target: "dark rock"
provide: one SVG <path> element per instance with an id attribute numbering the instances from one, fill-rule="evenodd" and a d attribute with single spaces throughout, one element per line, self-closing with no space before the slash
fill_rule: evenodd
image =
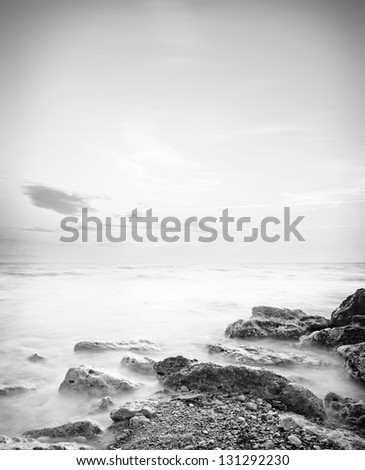
<path id="1" fill-rule="evenodd" d="M 324 399 L 325 407 L 328 413 L 338 420 L 343 422 L 348 425 L 355 427 L 361 427 L 362 419 L 359 418 L 365 417 L 365 402 L 357 399 L 342 396 L 332 392 L 331 392 L 326 395 Z"/>
<path id="2" fill-rule="evenodd" d="M 30 391 L 35 390 L 35 386 L 27 386 L 16 385 L 12 386 L 0 386 L 0 397 L 3 396 L 10 396 L 24 393 Z"/>
<path id="3" fill-rule="evenodd" d="M 181 356 L 174 358 L 170 357 L 156 364 L 155 369 L 159 379 L 166 387 L 177 389 L 184 385 L 192 389 L 203 391 L 214 391 L 222 393 L 250 393 L 269 402 L 276 402 L 283 405 L 287 409 L 312 418 L 324 418 L 325 414 L 322 401 L 307 389 L 297 384 L 292 383 L 284 377 L 265 369 L 252 368 L 247 366 L 225 366 L 209 363 L 199 363 L 191 361 Z"/>
<path id="4" fill-rule="evenodd" d="M 31 362 L 43 362 L 47 360 L 45 357 L 41 356 L 36 353 L 32 355 L 28 357 L 27 356 L 27 360 Z"/>
<path id="5" fill-rule="evenodd" d="M 356 344 L 365 341 L 365 328 L 354 325 L 349 325 L 347 326 L 331 328 L 326 328 L 301 337 L 299 342 L 299 346 L 304 347 L 315 345 L 320 345 L 328 347 L 329 349 L 333 349 L 343 345 Z"/>
<path id="6" fill-rule="evenodd" d="M 225 335 L 232 338 L 260 338 L 273 337 L 279 339 L 297 339 L 302 335 L 327 327 L 330 321 L 324 317 L 308 315 L 304 312 L 297 309 L 293 310 L 285 308 L 279 308 L 263 306 L 261 307 L 254 307 L 252 310 L 252 317 L 248 320 L 238 320 L 230 325 L 226 328 Z"/>
<path id="7" fill-rule="evenodd" d="M 275 351 L 271 349 L 256 345 L 249 344 L 241 345 L 235 345 L 217 344 L 208 346 L 209 353 L 219 355 L 231 360 L 242 364 L 260 366 L 294 366 L 298 365 L 305 366 L 317 367 L 326 365 L 325 361 L 313 359 L 307 356 L 301 354 Z"/>
<path id="8" fill-rule="evenodd" d="M 68 423 L 60 426 L 54 427 L 48 427 L 40 429 L 35 429 L 24 432 L 23 435 L 24 436 L 36 438 L 43 436 L 47 436 L 55 439 L 72 438 L 76 436 L 83 436 L 86 438 L 92 438 L 103 433 L 102 429 L 97 425 L 88 421 L 80 421 L 73 423 Z"/>
<path id="9" fill-rule="evenodd" d="M 159 347 L 154 343 L 147 340 L 140 340 L 136 341 L 130 340 L 132 341 L 118 341 L 114 342 L 102 341 L 82 341 L 77 343 L 74 347 L 74 351 L 93 351 L 97 352 L 109 350 L 120 350 L 143 351 L 158 351 Z"/>
<path id="10" fill-rule="evenodd" d="M 336 310 L 332 313 L 331 318 L 331 326 L 336 327 L 348 325 L 354 322 L 354 318 L 352 317 L 357 317 L 356 321 L 359 322 L 359 321 L 363 322 L 365 319 L 365 288 L 358 289 L 354 294 L 347 297 Z M 359 320 L 359 316 L 363 318 L 363 320 Z"/>
<path id="11" fill-rule="evenodd" d="M 338 354 L 345 360 L 344 367 L 351 377 L 361 382 L 365 382 L 365 342 L 362 343 L 351 345 L 342 346 L 337 349 Z"/>
<path id="12" fill-rule="evenodd" d="M 85 365 L 80 365 L 80 366 L 69 369 L 64 379 L 59 388 L 59 392 L 64 393 L 68 393 L 66 392 L 87 394 L 90 396 L 99 397 L 103 397 L 107 395 L 114 395 L 126 391 L 137 389 L 140 385 L 129 379 L 116 377 L 94 369 Z"/>

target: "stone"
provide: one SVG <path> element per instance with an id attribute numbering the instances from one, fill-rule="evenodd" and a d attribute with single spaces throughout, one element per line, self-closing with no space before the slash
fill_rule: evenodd
<path id="1" fill-rule="evenodd" d="M 361 427 L 361 422 L 362 421 L 358 422 L 361 417 L 365 415 L 365 402 L 361 400 L 349 397 L 345 397 L 332 392 L 330 392 L 325 396 L 324 401 L 325 407 L 327 412 L 331 417 L 348 425 L 355 427 Z"/>
<path id="2" fill-rule="evenodd" d="M 255 411 L 259 408 L 258 407 L 255 403 L 251 402 L 247 402 L 245 406 L 247 407 L 245 408 L 251 411 Z"/>
<path id="3" fill-rule="evenodd" d="M 296 447 L 300 447 L 302 445 L 302 441 L 296 436 L 295 435 L 292 435 L 288 436 L 288 442 L 292 445 Z"/>
<path id="4" fill-rule="evenodd" d="M 231 338 L 248 338 L 246 339 L 273 337 L 279 339 L 297 339 L 301 336 L 308 333 L 325 328 L 329 325 L 329 319 L 319 316 L 308 315 L 301 310 L 297 309 L 293 310 L 285 308 L 279 308 L 264 306 L 252 308 L 252 317 L 247 320 L 238 320 L 228 326 L 225 331 L 225 335 Z"/>
<path id="5" fill-rule="evenodd" d="M 344 359 L 344 367 L 347 372 L 352 378 L 361 382 L 365 382 L 365 342 L 362 343 L 344 346 L 339 347 L 337 350 L 338 354 Z"/>
<path id="6" fill-rule="evenodd" d="M 104 397 L 96 404 L 93 407 L 89 414 L 97 414 L 107 412 L 116 407 L 116 404 L 112 401 L 110 397 Z"/>
<path id="7" fill-rule="evenodd" d="M 28 356 L 27 359 L 29 362 L 45 362 L 47 359 L 45 357 L 41 356 L 36 353 L 35 354 Z"/>
<path id="8" fill-rule="evenodd" d="M 357 321 L 362 322 L 365 320 L 365 288 L 360 288 L 353 294 L 347 297 L 340 305 L 331 315 L 331 326 L 336 327 L 348 325 L 352 323 Z M 357 316 L 356 320 L 353 319 Z"/>
<path id="9" fill-rule="evenodd" d="M 271 349 L 257 345 L 247 344 L 238 345 L 218 344 L 208 346 L 208 352 L 211 354 L 219 355 L 238 363 L 247 365 L 264 366 L 296 366 L 296 365 L 312 367 L 321 367 L 328 364 L 321 360 L 313 359 L 303 354 L 284 352 L 275 351 Z"/>
<path id="10" fill-rule="evenodd" d="M 171 357 L 156 363 L 155 368 L 158 379 L 163 383 L 165 387 L 177 389 L 184 385 L 201 392 L 214 390 L 223 393 L 250 393 L 269 402 L 281 404 L 291 411 L 297 412 L 311 418 L 323 419 L 325 415 L 322 401 L 307 389 L 297 384 L 292 383 L 286 378 L 268 370 L 244 366 L 230 365 L 226 366 L 210 363 L 198 363 L 187 359 L 181 356 Z"/>
<path id="11" fill-rule="evenodd" d="M 24 432 L 22 436 L 37 438 L 42 436 L 46 436 L 55 439 L 61 439 L 65 438 L 67 439 L 82 436 L 86 438 L 93 438 L 98 435 L 102 434 L 102 429 L 96 424 L 89 421 L 81 421 L 73 423 L 68 423 L 60 426 L 54 427 L 48 427 L 39 429 L 35 429 Z"/>
<path id="12" fill-rule="evenodd" d="M 365 341 L 365 328 L 355 325 L 330 328 L 326 328 L 320 331 L 316 331 L 308 335 L 302 336 L 299 341 L 299 347 L 306 347 L 316 345 L 328 347 L 330 349 L 335 349 L 342 345 L 355 344 Z"/>
<path id="13" fill-rule="evenodd" d="M 139 340 L 137 341 L 131 340 L 129 341 L 118 341 L 114 342 L 102 341 L 82 341 L 77 343 L 74 347 L 74 351 L 92 351 L 99 352 L 109 350 L 127 350 L 144 352 L 145 351 L 159 351 L 160 348 L 154 343 L 150 341 L 146 340 Z"/>
<path id="14" fill-rule="evenodd" d="M 80 366 L 69 369 L 64 379 L 59 388 L 59 392 L 64 393 L 71 393 L 86 394 L 93 397 L 103 397 L 107 395 L 115 395 L 127 391 L 138 389 L 140 385 L 130 379 L 122 377 L 116 377 L 94 369 L 94 368 L 84 365 L 80 365 Z"/>
<path id="15" fill-rule="evenodd" d="M 135 429 L 139 429 L 145 426 L 146 425 L 150 424 L 150 419 L 143 415 L 136 415 L 129 420 L 129 424 L 130 428 Z"/>
<path id="16" fill-rule="evenodd" d="M 35 390 L 35 387 L 31 385 L 29 386 L 15 385 L 11 385 L 13 386 L 0 386 L 0 397 L 3 396 L 11 396 L 24 393 Z"/>
<path id="17" fill-rule="evenodd" d="M 189 392 L 189 388 L 185 386 L 182 386 L 180 389 L 181 392 L 186 393 L 184 392 Z"/>
<path id="18" fill-rule="evenodd" d="M 121 361 L 121 365 L 135 372 L 146 374 L 154 374 L 154 370 L 153 367 L 156 361 L 148 357 L 139 357 L 135 355 L 125 355 Z"/>
<path id="19" fill-rule="evenodd" d="M 111 412 L 110 415 L 111 419 L 115 422 L 117 422 L 129 420 L 137 415 L 142 415 L 146 417 L 146 418 L 150 418 L 154 416 L 156 412 L 156 407 L 155 402 L 151 401 L 141 402 L 135 401 L 137 402 L 127 403 L 123 406 Z"/>

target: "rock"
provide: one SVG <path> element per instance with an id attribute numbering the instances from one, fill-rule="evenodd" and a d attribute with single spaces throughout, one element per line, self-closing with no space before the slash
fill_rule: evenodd
<path id="1" fill-rule="evenodd" d="M 236 362 L 248 365 L 263 366 L 294 366 L 298 365 L 305 366 L 318 367 L 326 365 L 324 361 L 313 359 L 305 355 L 294 353 L 275 351 L 271 349 L 256 345 L 227 345 L 217 344 L 208 346 L 209 353 L 219 355 Z"/>
<path id="2" fill-rule="evenodd" d="M 90 414 L 97 414 L 107 412 L 116 407 L 116 404 L 112 402 L 111 398 L 109 397 L 104 397 L 95 405 L 89 413 Z"/>
<path id="3" fill-rule="evenodd" d="M 331 315 L 331 326 L 336 327 L 348 325 L 354 322 L 354 317 L 357 317 L 355 322 L 361 322 L 365 321 L 365 288 L 358 289 L 354 294 L 347 297 L 340 305 Z"/>
<path id="4" fill-rule="evenodd" d="M 284 377 L 265 369 L 233 365 L 225 366 L 209 363 L 199 363 L 191 361 L 181 356 L 168 358 L 155 364 L 155 369 L 158 378 L 166 387 L 176 389 L 184 385 L 192 389 L 200 391 L 218 391 L 222 393 L 250 393 L 269 402 L 279 403 L 288 409 L 312 418 L 317 417 L 323 419 L 325 415 L 322 401 L 311 392 L 300 385 L 292 383 Z"/>
<path id="5" fill-rule="evenodd" d="M 0 397 L 3 396 L 11 396 L 24 393 L 30 391 L 35 390 L 35 386 L 27 386 L 16 385 L 12 386 L 0 386 Z"/>
<path id="6" fill-rule="evenodd" d="M 117 422 L 129 420 L 137 415 L 142 415 L 147 418 L 151 418 L 155 414 L 156 410 L 155 406 L 155 402 L 152 401 L 140 402 L 137 401 L 132 403 L 127 403 L 123 406 L 111 412 L 110 416 L 113 421 Z"/>
<path id="7" fill-rule="evenodd" d="M 361 382 L 365 382 L 365 342 L 360 343 L 352 345 L 342 346 L 337 349 L 338 354 L 345 360 L 344 364 L 344 368 L 352 378 Z"/>
<path id="8" fill-rule="evenodd" d="M 41 356 L 36 353 L 26 358 L 30 362 L 45 362 L 47 359 L 45 357 Z"/>
<path id="9" fill-rule="evenodd" d="M 70 442 L 46 443 L 42 442 L 41 439 L 37 440 L 32 438 L 30 439 L 14 437 L 15 438 L 8 438 L 7 443 L 0 443 L 0 450 L 94 450 L 94 447 L 86 445 L 82 443 Z"/>
<path id="10" fill-rule="evenodd" d="M 361 419 L 359 423 L 359 418 L 365 417 L 365 402 L 357 399 L 342 396 L 332 392 L 330 392 L 325 396 L 324 401 L 327 412 L 338 420 L 343 422 L 348 425 L 356 427 L 361 427 Z"/>
<path id="11" fill-rule="evenodd" d="M 313 436 L 316 442 L 325 441 L 333 446 L 335 446 L 339 449 L 345 450 L 360 449 L 365 450 L 365 440 L 358 436 L 354 432 L 337 428 L 334 430 L 309 421 L 305 418 L 294 413 L 284 413 L 280 416 L 281 422 L 293 423 L 291 427 L 286 427 L 285 429 L 300 430 L 306 434 Z M 328 448 L 328 444 L 325 446 L 319 448 Z"/>
<path id="12" fill-rule="evenodd" d="M 37 438 L 42 436 L 46 436 L 55 439 L 72 438 L 78 436 L 82 436 L 86 438 L 93 438 L 98 435 L 102 434 L 102 429 L 96 424 L 89 421 L 80 421 L 73 423 L 68 423 L 60 426 L 54 427 L 48 427 L 39 429 L 35 429 L 24 432 L 22 436 Z"/>
<path id="13" fill-rule="evenodd" d="M 135 372 L 146 374 L 154 374 L 153 366 L 157 362 L 152 359 L 148 357 L 140 357 L 133 355 L 127 355 L 122 358 L 121 362 L 122 366 L 126 367 L 130 369 Z"/>
<path id="14" fill-rule="evenodd" d="M 266 441 L 265 441 L 262 447 L 262 449 L 270 450 L 275 448 L 275 446 L 274 442 L 270 439 Z"/>
<path id="15" fill-rule="evenodd" d="M 292 445 L 296 447 L 300 447 L 302 445 L 302 441 L 295 435 L 291 434 L 293 435 L 288 436 L 288 442 Z"/>
<path id="16" fill-rule="evenodd" d="M 256 404 L 252 402 L 247 402 L 245 406 L 247 407 L 245 408 L 252 411 L 256 411 L 258 408 Z"/>
<path id="17" fill-rule="evenodd" d="M 180 389 L 181 392 L 186 393 L 184 392 L 189 392 L 190 391 L 188 387 L 184 386 L 183 385 Z"/>
<path id="18" fill-rule="evenodd" d="M 80 365 L 80 366 L 69 369 L 64 379 L 59 388 L 59 392 L 64 393 L 80 393 L 95 397 L 102 397 L 108 395 L 113 395 L 124 392 L 137 389 L 139 385 L 130 379 L 124 378 L 125 377 L 119 378 L 94 369 L 85 365 Z"/>
<path id="19" fill-rule="evenodd" d="M 305 335 L 300 338 L 299 345 L 301 347 L 306 347 L 314 345 L 326 346 L 330 349 L 334 349 L 342 345 L 355 344 L 365 341 L 365 328 L 355 325 L 346 326 L 331 328 L 326 328 L 320 331 L 313 332 L 309 335 Z"/>
<path id="20" fill-rule="evenodd" d="M 74 347 L 74 351 L 93 351 L 97 352 L 109 350 L 120 350 L 143 351 L 159 351 L 159 347 L 154 343 L 147 340 L 141 340 L 135 341 L 131 340 L 129 341 L 118 341 L 114 342 L 102 341 L 82 341 L 77 343 Z"/>
<path id="21" fill-rule="evenodd" d="M 145 426 L 146 425 L 150 424 L 150 420 L 146 417 L 143 415 L 137 415 L 139 416 L 135 416 L 130 419 L 129 424 L 130 428 L 134 429 L 138 429 Z"/>
<path id="22" fill-rule="evenodd" d="M 231 338 L 257 338 L 274 337 L 278 339 L 297 339 L 301 336 L 308 333 L 325 328 L 329 325 L 329 320 L 321 316 L 311 316 L 300 310 L 293 310 L 285 308 L 279 308 L 263 306 L 261 307 L 254 307 L 252 310 L 252 317 L 248 320 L 238 320 L 230 325 L 226 328 L 225 335 Z"/>

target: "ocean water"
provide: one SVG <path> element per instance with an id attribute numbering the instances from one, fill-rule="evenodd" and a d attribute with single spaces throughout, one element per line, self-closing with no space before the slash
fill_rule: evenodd
<path id="1" fill-rule="evenodd" d="M 152 378 L 134 375 L 120 365 L 124 351 L 98 353 L 74 352 L 73 345 L 80 340 L 107 340 L 146 339 L 156 342 L 162 351 L 148 355 L 157 359 L 179 354 L 204 360 L 217 360 L 206 353 L 205 346 L 223 339 L 226 325 L 240 318 L 249 318 L 252 306 L 265 305 L 302 309 L 308 313 L 329 316 L 345 297 L 364 285 L 365 275 L 365 264 L 311 264 L 196 266 L 101 266 L 31 263 L 1 263 L 0 271 L 0 385 L 35 385 L 34 391 L 11 397 L 0 397 L 0 433 L 12 436 L 31 428 L 58 425 L 71 420 L 92 419 L 105 427 L 112 422 L 107 414 L 88 416 L 88 412 L 97 399 L 63 396 L 57 391 L 69 367 L 86 364 L 120 375 L 129 376 L 145 383 L 140 390 L 113 399 L 118 404 L 148 395 L 159 389 L 158 383 Z M 328 359 L 334 366 L 321 369 L 276 369 L 285 375 L 301 375 L 309 381 L 306 386 L 322 397 L 329 391 L 365 399 L 365 390 L 347 377 L 336 358 L 321 350 L 304 350 L 309 356 Z M 290 342 L 264 341 L 277 350 L 296 351 Z M 49 360 L 45 364 L 31 363 L 25 359 L 34 352 L 44 356 Z"/>

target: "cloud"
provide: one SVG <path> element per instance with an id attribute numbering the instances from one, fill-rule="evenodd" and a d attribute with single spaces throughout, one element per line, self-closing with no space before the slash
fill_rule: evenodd
<path id="1" fill-rule="evenodd" d="M 72 214 L 78 212 L 83 207 L 87 206 L 87 200 L 86 198 L 75 193 L 69 194 L 63 191 L 45 186 L 41 185 L 29 185 L 25 187 L 25 194 L 29 196 L 32 202 L 35 206 L 55 211 L 55 212 L 63 214 Z"/>

